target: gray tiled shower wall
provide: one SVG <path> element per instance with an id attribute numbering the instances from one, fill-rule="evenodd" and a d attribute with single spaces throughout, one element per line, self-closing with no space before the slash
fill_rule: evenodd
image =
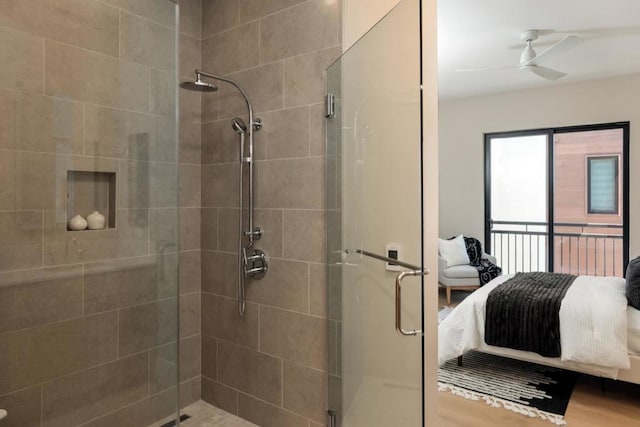
<path id="1" fill-rule="evenodd" d="M 2 426 L 143 426 L 174 411 L 176 390 L 177 265 L 180 261 L 180 288 L 181 384 L 183 404 L 200 398 L 200 95 L 180 96 L 182 106 L 179 151 L 175 141 L 175 11 L 170 1 L 88 0 L 31 1 L 7 0 L 0 9 L 0 263 L 0 407 L 10 411 Z M 70 232 L 66 230 L 67 170 L 117 173 L 116 229 Z M 185 1 L 181 10 L 180 61 L 185 70 L 200 65 L 200 2 Z M 180 253 L 176 251 L 178 208 L 180 212 Z M 178 189 L 178 167 L 182 178 Z"/>
<path id="2" fill-rule="evenodd" d="M 240 318 L 237 313 L 235 276 L 238 203 L 237 143 L 229 121 L 236 115 L 246 118 L 246 108 L 240 96 L 230 86 L 221 85 L 219 92 L 203 94 L 202 102 L 202 396 L 204 400 L 262 426 L 324 426 L 326 404 L 328 360 L 325 275 L 325 231 L 323 70 L 341 54 L 341 1 L 319 0 L 203 0 L 202 65 L 205 70 L 226 75 L 239 81 L 252 99 L 256 114 L 265 124 L 255 137 L 256 179 L 256 224 L 264 228 L 264 236 L 256 245 L 268 253 L 271 261 L 269 274 L 263 279 L 249 284 L 245 317 Z"/>

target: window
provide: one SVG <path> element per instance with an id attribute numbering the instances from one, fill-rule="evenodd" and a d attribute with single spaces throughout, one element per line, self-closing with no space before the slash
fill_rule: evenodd
<path id="1" fill-rule="evenodd" d="M 599 156 L 597 157 L 587 157 L 587 182 L 588 214 L 618 214 L 618 166 L 619 160 L 618 156 Z"/>

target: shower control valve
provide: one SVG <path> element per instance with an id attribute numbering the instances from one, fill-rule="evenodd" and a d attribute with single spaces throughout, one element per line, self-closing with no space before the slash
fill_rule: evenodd
<path id="1" fill-rule="evenodd" d="M 269 259 L 266 253 L 259 249 L 252 249 L 249 256 L 245 251 L 244 258 L 244 273 L 247 278 L 259 279 L 263 278 L 266 274 L 268 270 L 269 264 Z"/>

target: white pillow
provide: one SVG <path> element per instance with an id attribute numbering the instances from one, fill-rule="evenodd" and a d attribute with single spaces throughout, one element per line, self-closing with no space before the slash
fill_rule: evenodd
<path id="1" fill-rule="evenodd" d="M 458 265 L 465 265 L 471 263 L 467 253 L 463 236 L 461 233 L 460 235 L 451 240 L 439 239 L 439 254 L 446 261 L 448 266 L 450 267 Z"/>

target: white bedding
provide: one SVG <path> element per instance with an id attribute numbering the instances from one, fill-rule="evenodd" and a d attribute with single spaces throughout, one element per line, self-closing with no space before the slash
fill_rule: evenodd
<path id="1" fill-rule="evenodd" d="M 628 350 L 629 354 L 636 355 L 640 355 L 640 311 L 628 305 L 627 310 L 627 316 L 628 338 Z"/>
<path id="2" fill-rule="evenodd" d="M 627 328 L 628 318 L 638 327 L 630 340 L 640 355 L 640 311 L 628 314 L 624 279 L 612 277 L 579 276 L 568 290 L 560 309 L 561 340 L 562 354 L 560 358 L 547 358 L 534 353 L 487 345 L 484 341 L 484 320 L 486 298 L 491 291 L 512 276 L 506 275 L 497 278 L 471 294 L 459 305 L 439 325 L 439 364 L 459 356 L 472 349 L 509 356 L 556 365 L 562 364 L 571 369 L 592 372 L 610 377 L 616 377 L 618 369 L 629 369 Z"/>

